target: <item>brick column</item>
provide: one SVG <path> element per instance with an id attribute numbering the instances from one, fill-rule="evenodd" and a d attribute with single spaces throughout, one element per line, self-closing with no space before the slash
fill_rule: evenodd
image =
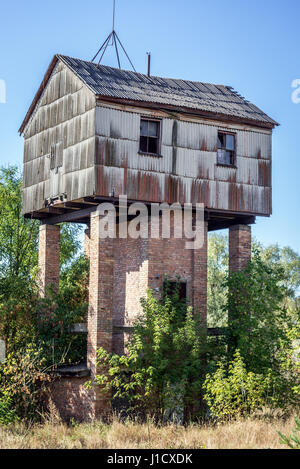
<path id="1" fill-rule="evenodd" d="M 89 227 L 85 230 L 84 235 L 84 254 L 88 259 L 90 255 L 90 245 L 89 247 L 90 241 L 90 229 Z"/>
<path id="2" fill-rule="evenodd" d="M 238 271 L 242 270 L 246 267 L 248 263 L 251 258 L 251 227 L 247 225 L 234 225 L 229 228 L 229 267 L 230 271 Z"/>
<path id="3" fill-rule="evenodd" d="M 233 273 L 241 271 L 246 267 L 251 258 L 251 227 L 247 225 L 235 225 L 229 228 L 229 271 Z M 234 287 L 233 288 L 230 295 L 230 301 L 228 315 L 229 336 L 228 351 L 231 356 L 238 347 L 239 341 L 239 332 L 237 325 L 242 318 L 236 317 L 237 306 L 236 301 L 240 307 L 244 297 L 247 304 L 246 292 L 241 292 Z M 245 307 L 245 314 L 247 314 L 247 307 Z M 249 332 L 249 341 L 250 339 L 250 330 Z"/>
<path id="4" fill-rule="evenodd" d="M 91 215 L 90 238 L 89 248 L 90 252 L 89 304 L 88 323 L 88 339 L 87 362 L 93 380 L 98 371 L 96 362 L 97 360 L 97 349 L 101 347 L 105 348 L 108 352 L 112 352 L 113 340 L 113 285 L 114 263 L 114 240 L 109 238 L 105 239 L 100 239 L 99 230 L 100 221 L 101 217 L 96 213 Z M 110 405 L 107 397 L 97 385 L 94 389 L 94 406 L 96 418 L 102 415 L 108 411 Z"/>
<path id="5" fill-rule="evenodd" d="M 52 284 L 57 291 L 59 287 L 60 258 L 60 227 L 56 225 L 46 225 L 40 225 L 39 232 L 39 258 L 38 262 L 39 274 L 38 280 L 39 282 L 39 293 L 41 297 L 45 296 L 46 288 Z"/>
<path id="6" fill-rule="evenodd" d="M 193 309 L 195 314 L 200 313 L 202 322 L 206 325 L 207 319 L 207 238 L 208 224 L 205 220 L 204 225 L 204 240 L 203 245 L 200 249 L 196 249 L 192 251 L 193 272 L 192 285 L 192 297 Z"/>

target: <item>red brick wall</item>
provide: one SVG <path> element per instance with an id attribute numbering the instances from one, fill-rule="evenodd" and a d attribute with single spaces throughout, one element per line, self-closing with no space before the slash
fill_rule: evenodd
<path id="1" fill-rule="evenodd" d="M 60 227 L 56 225 L 40 225 L 39 232 L 39 260 L 38 264 L 39 272 L 39 292 L 40 296 L 44 296 L 46 287 L 52 284 L 57 290 L 59 286 L 60 252 Z"/>
<path id="2" fill-rule="evenodd" d="M 95 389 L 87 390 L 84 385 L 88 378 L 72 378 L 62 377 L 56 379 L 51 385 L 47 404 L 49 405 L 49 400 L 50 398 L 54 407 L 61 418 L 66 421 L 69 421 L 73 418 L 79 421 L 87 421 L 92 420 L 96 417 L 95 412 Z"/>
<path id="3" fill-rule="evenodd" d="M 187 282 L 188 299 L 196 314 L 200 312 L 202 318 L 206 320 L 207 260 L 207 224 L 205 223 L 203 247 L 197 250 L 186 249 L 186 239 L 176 239 L 173 235 L 168 239 L 100 239 L 99 232 L 100 217 L 96 214 L 92 214 L 91 219 L 89 243 L 90 267 L 89 296 L 87 363 L 93 380 L 99 371 L 96 364 L 97 358 L 97 348 L 103 347 L 110 352 L 123 353 L 128 335 L 112 326 L 131 326 L 137 315 L 142 312 L 140 298 L 146 295 L 147 287 L 154 289 L 156 295 L 160 295 L 165 275 L 171 280 L 175 280 L 178 276 Z M 103 417 L 111 408 L 108 396 L 96 385 L 89 392 L 83 387 L 84 380 L 77 378 L 62 378 L 53 384 L 52 395 L 57 407 L 64 418 L 89 419 Z"/>
<path id="4" fill-rule="evenodd" d="M 147 288 L 151 288 L 158 297 L 161 293 L 165 276 L 166 274 L 170 280 L 175 280 L 178 276 L 187 283 L 188 300 L 194 309 L 195 313 L 200 313 L 203 319 L 206 320 L 207 276 L 207 223 L 204 224 L 204 246 L 197 250 L 186 250 L 186 239 L 176 239 L 171 231 L 171 238 L 166 239 L 115 239 L 114 256 L 115 261 L 114 276 L 113 320 L 115 325 L 131 325 L 138 314 L 142 312 L 140 298 L 146 295 Z M 124 335 L 119 332 L 114 334 L 114 350 L 120 353 L 123 345 Z"/>
<path id="5" fill-rule="evenodd" d="M 91 214 L 90 237 L 89 247 L 90 253 L 89 299 L 88 326 L 88 335 L 87 364 L 91 372 L 91 378 L 94 379 L 98 371 L 97 366 L 97 351 L 99 347 L 105 348 L 108 352 L 112 352 L 113 324 L 113 292 L 114 280 L 113 276 L 114 270 L 114 240 L 109 238 L 105 239 L 100 239 L 99 228 L 100 218 L 97 213 Z M 109 401 L 98 386 L 94 388 L 95 396 L 94 402 L 95 408 L 95 417 L 99 416 L 108 411 Z"/>
<path id="6" fill-rule="evenodd" d="M 87 228 L 84 233 L 84 255 L 88 258 L 89 258 L 90 252 L 90 245 L 89 247 L 90 239 L 90 230 L 91 229 Z"/>
<path id="7" fill-rule="evenodd" d="M 247 225 L 235 225 L 229 228 L 229 269 L 232 271 L 239 271 L 245 268 L 247 264 L 251 258 L 251 227 Z"/>

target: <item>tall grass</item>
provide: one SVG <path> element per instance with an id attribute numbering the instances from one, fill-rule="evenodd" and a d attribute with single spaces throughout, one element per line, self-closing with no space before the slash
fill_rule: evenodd
<path id="1" fill-rule="evenodd" d="M 294 426 L 294 420 L 291 416 L 288 420 L 278 419 L 268 420 L 262 419 L 243 420 L 231 423 L 213 426 L 205 425 L 191 425 L 187 427 L 172 425 L 157 427 L 152 423 L 138 424 L 130 421 L 123 423 L 115 419 L 110 425 L 99 422 L 67 425 L 55 418 L 47 419 L 43 424 L 36 424 L 28 427 L 21 423 L 8 427 L 0 427 L 0 449 L 34 449 L 38 448 L 45 449 L 82 449 L 86 448 L 95 449 L 197 449 L 205 448 L 210 449 L 228 449 L 232 448 L 243 449 L 284 448 L 278 435 L 278 430 L 284 434 L 290 434 Z"/>

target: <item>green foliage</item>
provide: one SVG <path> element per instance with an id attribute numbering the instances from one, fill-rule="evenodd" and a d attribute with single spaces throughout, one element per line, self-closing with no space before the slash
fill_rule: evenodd
<path id="1" fill-rule="evenodd" d="M 148 414 L 161 421 L 166 414 L 179 413 L 179 408 L 186 413 L 197 410 L 199 406 L 199 398 L 205 367 L 206 347 L 204 333 L 198 318 L 193 316 L 191 309 L 187 307 L 186 303 L 179 300 L 179 287 L 173 296 L 164 295 L 163 301 L 158 301 L 149 290 L 146 300 L 142 298 L 143 315 L 135 322 L 133 336 L 127 347 L 127 354 L 122 356 L 108 354 L 103 348 L 98 351 L 98 363 L 102 373 L 97 376 L 97 382 L 105 391 L 113 393 L 113 397 L 126 399 L 134 410 L 143 415 Z"/>
<path id="2" fill-rule="evenodd" d="M 69 264 L 68 268 L 63 270 L 60 279 L 60 293 L 64 299 L 65 302 L 73 309 L 75 322 L 80 322 L 83 318 L 87 311 L 88 301 L 89 270 L 89 260 L 83 255 L 79 255 L 73 262 Z"/>
<path id="3" fill-rule="evenodd" d="M 22 179 L 16 167 L 0 168 L 0 337 L 6 341 L 7 360 L 0 368 L 0 420 L 4 422 L 3 412 L 7 417 L 6 424 L 15 416 L 31 418 L 35 413 L 42 389 L 49 379 L 49 366 L 54 364 L 76 362 L 84 358 L 86 353 L 86 337 L 70 335 L 70 326 L 76 322 L 82 322 L 86 319 L 87 303 L 87 289 L 88 269 L 86 260 L 82 256 L 78 257 L 80 229 L 69 224 L 61 226 L 61 286 L 58 296 L 50 288 L 46 299 L 39 299 L 37 286 L 38 234 L 39 222 L 22 218 L 21 207 Z"/>
<path id="4" fill-rule="evenodd" d="M 258 251 L 255 251 L 252 260 L 244 271 L 230 274 L 227 283 L 229 293 L 226 308 L 229 312 L 229 333 L 230 353 L 238 347 L 249 371 L 267 376 L 271 371 L 274 383 L 274 404 L 284 406 L 297 401 L 297 380 L 299 365 L 293 358 L 294 352 L 294 339 L 299 336 L 299 310 L 297 323 L 294 315 L 290 315 L 288 310 L 284 306 L 283 299 L 286 291 L 282 281 L 284 277 L 284 272 L 280 265 L 269 267 L 262 259 Z"/>
<path id="5" fill-rule="evenodd" d="M 25 219 L 22 215 L 22 178 L 16 166 L 10 166 L 7 168 L 0 168 L 0 281 L 3 277 L 13 279 L 21 277 L 34 281 L 37 271 L 38 247 L 38 238 L 39 224 L 37 220 Z M 80 244 L 79 240 L 80 228 L 71 224 L 61 224 L 61 264 L 63 269 L 67 268 L 72 260 L 78 253 Z"/>
<path id="6" fill-rule="evenodd" d="M 36 313 L 37 315 L 36 306 L 37 300 L 35 292 L 24 278 L 16 277 L 15 279 L 3 277 L 0 282 L 0 336 L 8 345 L 8 352 L 24 347 L 26 343 L 34 340 L 35 335 Z"/>
<path id="7" fill-rule="evenodd" d="M 290 436 L 283 435 L 281 432 L 277 432 L 279 433 L 281 443 L 287 445 L 289 448 L 294 449 L 300 449 L 300 419 L 297 417 L 295 417 L 295 428 Z"/>
<path id="8" fill-rule="evenodd" d="M 221 362 L 215 372 L 207 375 L 203 387 L 205 393 L 204 398 L 207 403 L 211 416 L 219 420 L 226 420 L 239 417 L 247 416 L 261 408 L 266 404 L 272 381 L 270 375 L 259 374 L 247 371 L 244 361 L 239 351 L 236 351 L 233 359 L 228 366 Z"/>
<path id="9" fill-rule="evenodd" d="M 74 323 L 82 323 L 87 321 L 88 297 L 88 260 L 81 256 L 62 274 L 61 285 L 58 293 L 51 288 L 47 290 L 46 298 L 38 300 L 38 336 L 43 345 L 44 352 L 48 365 L 69 364 L 74 364 L 85 360 L 86 356 L 86 337 L 84 334 L 76 335 L 71 333 L 71 328 Z"/>
<path id="10" fill-rule="evenodd" d="M 21 197 L 22 191 L 22 179 L 16 166 L 11 166 L 7 168 L 0 168 L 0 279 L 5 275 L 6 278 L 24 277 L 29 278 L 32 269 L 37 263 L 37 252 L 38 224 L 36 221 L 26 220 L 22 217 L 22 201 Z"/>
<path id="11" fill-rule="evenodd" d="M 0 336 L 7 343 L 8 353 L 24 347 L 26 343 L 34 342 L 38 343 L 44 340 L 47 353 L 51 350 L 51 361 L 53 357 L 53 343 L 55 347 L 54 359 L 58 359 L 59 355 L 63 356 L 74 347 L 74 358 L 70 355 L 68 360 L 77 360 L 79 355 L 82 351 L 82 343 L 85 339 L 70 336 L 63 338 L 62 334 L 69 332 L 69 327 L 71 323 L 82 321 L 86 314 L 87 308 L 87 290 L 88 268 L 87 263 L 83 256 L 77 257 L 79 249 L 79 236 L 81 229 L 69 224 L 61 224 L 61 285 L 59 294 L 56 299 L 54 293 L 49 290 L 49 298 L 39 301 L 36 282 L 37 276 L 38 242 L 38 222 L 22 218 L 21 207 L 22 179 L 16 166 L 11 166 L 7 168 L 0 168 Z M 52 321 L 47 323 L 40 331 L 41 319 L 51 309 Z"/>
<path id="12" fill-rule="evenodd" d="M 7 394 L 7 392 L 1 392 L 0 390 L 0 425 L 4 425 L 3 426 L 12 424 L 18 421 L 19 419 L 17 414 L 15 410 L 12 405 L 12 400 Z"/>
<path id="13" fill-rule="evenodd" d="M 228 238 L 226 235 L 213 233 L 209 235 L 208 240 L 207 282 L 207 317 L 208 327 L 223 327 L 227 326 L 227 314 L 224 314 L 224 305 L 226 301 L 228 291 L 225 285 L 225 281 L 228 274 Z"/>
<path id="14" fill-rule="evenodd" d="M 207 305 L 208 327 L 220 327 L 227 326 L 228 317 L 227 312 L 224 308 L 227 301 L 227 288 L 226 279 L 228 272 L 228 238 L 227 234 L 213 233 L 208 236 L 208 290 Z M 272 270 L 281 267 L 281 276 L 279 285 L 284 288 L 284 294 L 282 300 L 282 306 L 295 316 L 295 322 L 300 306 L 299 292 L 300 286 L 300 255 L 288 247 L 281 248 L 275 244 L 265 247 L 261 245 L 255 238 L 252 243 L 253 247 L 253 253 L 259 251 L 261 259 L 265 265 Z"/>
<path id="15" fill-rule="evenodd" d="M 32 419 L 36 418 L 36 410 L 39 404 L 46 385 L 50 381 L 50 377 L 45 366 L 45 360 L 42 349 L 33 344 L 28 344 L 25 348 L 21 349 L 17 352 L 9 353 L 4 363 L 0 365 L 0 401 L 3 410 L 6 407 L 8 414 L 8 423 L 16 418 Z"/>

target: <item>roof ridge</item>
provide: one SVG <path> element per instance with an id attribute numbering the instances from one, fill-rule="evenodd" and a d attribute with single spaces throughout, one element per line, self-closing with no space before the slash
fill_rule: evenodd
<path id="1" fill-rule="evenodd" d="M 118 72 L 125 72 L 136 75 L 140 75 L 146 78 L 154 78 L 166 80 L 178 81 L 194 83 L 198 83 L 204 85 L 208 85 L 219 86 L 230 89 L 232 92 L 236 92 L 233 87 L 226 85 L 218 83 L 204 82 L 196 80 L 191 80 L 180 78 L 165 77 L 156 75 L 152 75 L 152 73 L 149 77 L 148 75 L 143 73 L 125 69 L 119 69 L 119 68 L 101 64 L 97 64 L 94 62 L 62 54 L 56 54 L 56 57 L 61 58 L 65 58 L 74 60 L 87 63 L 93 65 L 97 67 L 101 67 L 110 69 L 115 70 Z"/>
<path id="2" fill-rule="evenodd" d="M 107 100 L 126 101 L 131 104 L 158 108 L 162 107 L 174 109 L 180 112 L 191 112 L 206 117 L 235 121 L 266 128 L 272 128 L 278 124 L 260 109 L 242 96 L 230 86 L 175 78 L 160 77 L 103 65 L 98 65 L 93 62 L 60 54 L 56 54 L 53 59 L 36 94 L 21 126 L 19 132 L 23 132 L 47 85 L 57 62 L 61 61 L 73 73 L 97 96 Z"/>

